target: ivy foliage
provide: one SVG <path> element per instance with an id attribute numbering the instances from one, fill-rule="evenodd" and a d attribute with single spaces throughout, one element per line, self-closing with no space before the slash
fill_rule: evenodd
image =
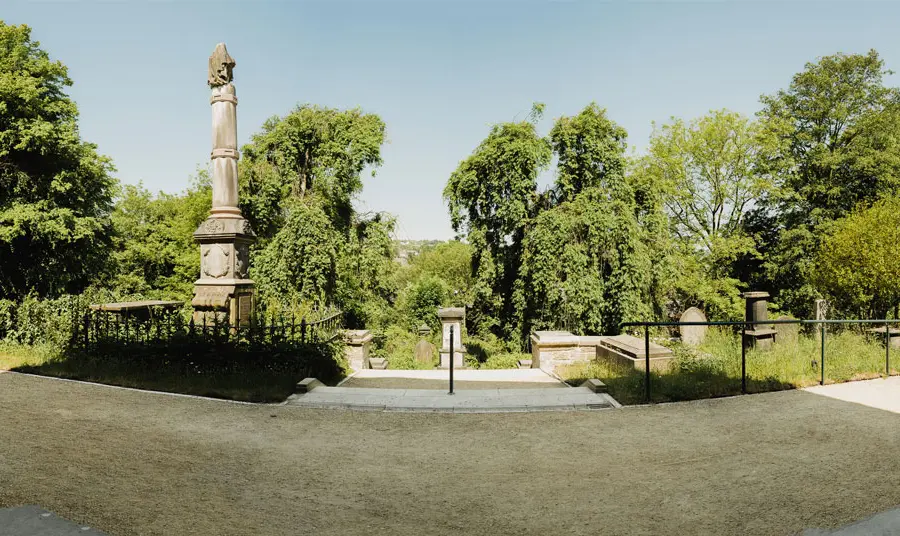
<path id="1" fill-rule="evenodd" d="M 468 317 L 479 331 L 492 331 L 499 335 L 508 336 L 518 331 L 514 318 L 515 306 L 512 297 L 512 290 L 518 275 L 526 226 L 540 206 L 537 185 L 538 175 L 549 166 L 552 156 L 550 141 L 538 135 L 534 121 L 540 116 L 540 105 L 535 105 L 531 120 L 495 125 L 471 155 L 463 161 L 451 175 L 443 193 L 448 205 L 454 231 L 465 237 L 472 248 L 471 272 L 473 277 L 472 304 Z"/>

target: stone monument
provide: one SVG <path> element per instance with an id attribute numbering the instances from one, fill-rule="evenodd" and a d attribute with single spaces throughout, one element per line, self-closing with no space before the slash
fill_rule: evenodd
<path id="1" fill-rule="evenodd" d="M 708 326 L 679 326 L 682 343 L 689 346 L 699 346 L 704 341 Z M 682 314 L 679 320 L 681 322 L 707 322 L 707 318 L 701 309 L 694 307 L 690 307 Z"/>
<path id="2" fill-rule="evenodd" d="M 741 295 L 745 300 L 745 321 L 752 322 L 764 322 L 768 320 L 767 299 L 770 296 L 768 292 L 760 291 L 754 291 L 750 292 L 745 292 Z M 744 337 L 743 344 L 749 347 L 754 347 L 760 349 L 770 349 L 775 339 L 776 331 L 771 325 L 761 324 L 748 325 Z"/>
<path id="3" fill-rule="evenodd" d="M 465 364 L 463 356 L 466 350 L 462 343 L 461 333 L 465 318 L 465 308 L 444 308 L 438 310 L 438 316 L 442 323 L 442 346 L 440 350 L 440 368 L 449 368 L 450 364 L 450 327 L 453 326 L 454 335 L 453 362 L 454 368 L 463 368 Z"/>
<path id="4" fill-rule="evenodd" d="M 233 326 L 248 324 L 254 307 L 254 282 L 248 278 L 249 258 L 249 246 L 255 241 L 256 237 L 248 221 L 244 219 L 238 206 L 238 160 L 236 120 L 237 99 L 232 81 L 235 61 L 228 53 L 224 44 L 220 42 L 209 59 L 208 84 L 211 88 L 212 126 L 212 208 L 208 217 L 194 233 L 194 239 L 200 245 L 201 265 L 200 279 L 196 281 L 193 300 L 195 322 L 227 321 Z"/>
<path id="5" fill-rule="evenodd" d="M 436 350 L 435 346 L 425 339 L 431 334 L 431 330 L 427 325 L 423 323 L 418 330 L 420 336 L 420 340 L 415 347 L 415 358 L 417 362 L 424 365 L 433 366 L 434 364 L 434 354 Z"/>
<path id="6" fill-rule="evenodd" d="M 344 335 L 346 346 L 345 355 L 347 356 L 348 364 L 353 371 L 369 368 L 369 355 L 373 338 L 373 334 L 368 330 L 347 330 Z"/>
<path id="7" fill-rule="evenodd" d="M 800 324 L 775 324 L 775 328 L 777 332 L 777 339 L 778 343 L 797 343 L 799 339 L 799 332 Z M 782 315 L 775 320 L 797 320 L 794 318 L 786 315 Z"/>

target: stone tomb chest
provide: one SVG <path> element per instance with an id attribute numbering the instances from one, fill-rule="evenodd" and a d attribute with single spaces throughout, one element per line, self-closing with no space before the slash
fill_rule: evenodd
<path id="1" fill-rule="evenodd" d="M 637 369 L 644 370 L 646 364 L 645 355 L 645 340 L 629 335 L 612 336 L 602 337 L 597 347 L 597 358 L 613 363 Z M 674 355 L 670 349 L 651 342 L 649 347 L 650 353 L 650 370 L 662 372 L 669 370 L 674 362 Z"/>

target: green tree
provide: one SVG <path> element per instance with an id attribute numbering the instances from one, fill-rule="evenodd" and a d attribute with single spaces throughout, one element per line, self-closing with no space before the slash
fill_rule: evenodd
<path id="1" fill-rule="evenodd" d="M 605 109 L 600 108 L 596 103 L 592 103 L 576 116 L 557 119 L 549 135 L 553 150 L 558 157 L 557 176 L 555 187 L 555 201 L 558 203 L 571 200 L 582 191 L 592 187 L 599 187 L 610 191 L 627 186 L 621 180 L 625 170 L 624 150 L 626 146 L 627 131 L 607 118 Z"/>
<path id="2" fill-rule="evenodd" d="M 353 221 L 352 199 L 362 190 L 362 173 L 369 167 L 375 168 L 381 164 L 380 148 L 384 141 L 385 124 L 377 115 L 363 113 L 360 109 L 342 110 L 305 105 L 298 107 L 284 117 L 272 117 L 265 122 L 260 133 L 254 135 L 250 143 L 244 146 L 241 170 L 241 206 L 245 216 L 250 220 L 259 236 L 264 240 L 276 234 L 288 217 L 285 204 L 286 199 L 304 199 L 311 194 L 316 196 L 335 227 L 346 233 Z"/>
<path id="3" fill-rule="evenodd" d="M 580 333 L 616 333 L 621 322 L 646 318 L 650 308 L 649 284 L 650 260 L 643 240 L 645 235 L 638 226 L 634 193 L 624 176 L 626 131 L 607 117 L 605 110 L 592 103 L 576 116 L 559 118 L 550 133 L 550 140 L 558 156 L 557 178 L 554 188 L 556 205 L 539 213 L 529 227 L 525 240 L 518 285 L 515 292 L 520 334 L 523 341 L 535 329 L 565 329 Z"/>
<path id="4" fill-rule="evenodd" d="M 756 270 L 762 273 L 762 284 L 777 293 L 781 305 L 799 315 L 809 315 L 816 292 L 810 284 L 812 260 L 819 245 L 822 225 L 847 214 L 860 203 L 871 203 L 881 197 L 896 194 L 900 181 L 900 91 L 884 86 L 883 78 L 888 72 L 877 52 L 873 50 L 866 54 L 839 54 L 823 57 L 794 76 L 788 88 L 762 98 L 763 108 L 759 115 L 764 127 L 780 139 L 779 150 L 764 162 L 779 178 L 779 195 L 767 197 L 756 215 L 746 221 L 748 230 L 766 238 L 760 249 L 766 259 Z"/>
<path id="5" fill-rule="evenodd" d="M 742 115 L 725 110 L 718 110 L 689 122 L 675 119 L 652 132 L 648 153 L 637 162 L 633 172 L 641 177 L 635 180 L 656 192 L 668 218 L 674 240 L 667 252 L 668 263 L 677 267 L 679 276 L 671 280 L 670 298 L 676 313 L 692 305 L 701 305 L 713 318 L 730 318 L 740 312 L 739 281 L 733 272 L 737 260 L 757 256 L 755 237 L 746 232 L 744 223 L 758 199 L 774 191 L 775 185 L 769 169 L 759 164 L 775 152 L 778 141 L 773 135 Z"/>
<path id="6" fill-rule="evenodd" d="M 394 295 L 392 269 L 393 247 L 390 235 L 393 231 L 394 219 L 386 215 L 362 216 L 353 211 L 352 201 L 362 188 L 362 173 L 381 164 L 380 148 L 384 141 L 384 123 L 377 115 L 364 113 L 357 109 L 345 111 L 306 105 L 298 107 L 285 116 L 270 118 L 242 149 L 245 157 L 240 168 L 241 208 L 261 239 L 257 242 L 252 274 L 265 301 L 291 307 L 335 305 L 344 309 L 348 327 L 361 327 L 369 323 L 383 323 L 388 315 L 386 311 Z"/>
<path id="7" fill-rule="evenodd" d="M 406 269 L 397 272 L 398 285 L 401 289 L 408 284 L 424 277 L 433 276 L 440 278 L 447 284 L 457 306 L 466 305 L 471 297 L 471 292 L 473 278 L 471 268 L 473 250 L 469 244 L 456 240 L 451 240 L 426 249 L 412 258 L 409 265 Z"/>
<path id="8" fill-rule="evenodd" d="M 862 208 L 828 226 L 828 233 L 822 242 L 810 273 L 813 286 L 830 300 L 838 310 L 862 318 L 885 318 L 888 312 L 900 303 L 900 244 L 897 240 L 896 231 L 900 226 L 900 198 L 883 199 L 867 209 Z"/>
<path id="9" fill-rule="evenodd" d="M 538 208 L 537 177 L 550 163 L 552 152 L 549 141 L 538 135 L 533 121 L 539 114 L 541 105 L 535 105 L 531 121 L 495 125 L 487 136 L 469 157 L 462 161 L 450 177 L 444 191 L 444 197 L 448 204 L 454 231 L 465 237 L 472 248 L 473 306 L 468 318 L 476 332 L 492 332 L 499 336 L 507 336 L 516 331 L 512 293 L 518 273 L 527 223 Z"/>
<path id="10" fill-rule="evenodd" d="M 42 296 L 79 292 L 101 271 L 106 260 L 111 232 L 109 215 L 116 183 L 112 177 L 113 167 L 109 159 L 98 154 L 95 145 L 81 141 L 77 125 L 78 109 L 64 91 L 72 82 L 65 67 L 60 61 L 52 61 L 37 41 L 32 41 L 30 27 L 6 25 L 0 20 L 0 298 L 19 299 L 30 292 Z"/>
<path id="11" fill-rule="evenodd" d="M 141 186 L 124 185 L 122 196 L 117 200 L 112 216 L 114 232 L 111 277 L 103 283 L 121 295 L 141 295 L 190 300 L 194 281 L 198 278 L 200 267 L 198 248 L 191 235 L 208 214 L 211 203 L 211 190 L 208 177 L 202 172 L 191 188 L 179 195 L 161 193 L 154 195 Z"/>

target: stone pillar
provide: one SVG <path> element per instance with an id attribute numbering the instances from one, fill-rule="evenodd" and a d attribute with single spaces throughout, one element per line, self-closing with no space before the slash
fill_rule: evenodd
<path id="1" fill-rule="evenodd" d="M 767 299 L 770 295 L 766 292 L 758 291 L 746 292 L 741 295 L 746 300 L 745 307 L 745 320 L 753 322 L 768 320 L 767 305 Z M 751 347 L 755 347 L 759 349 L 769 349 L 774 341 L 776 333 L 776 329 L 772 329 L 772 325 L 758 324 L 757 325 L 749 326 L 745 333 L 743 344 Z"/>
<path id="2" fill-rule="evenodd" d="M 369 330 L 350 330 L 345 333 L 346 351 L 349 366 L 354 371 L 356 371 L 369 368 L 369 354 L 373 336 Z"/>
<path id="3" fill-rule="evenodd" d="M 237 98 L 232 80 L 235 63 L 224 46 L 220 42 L 209 59 L 208 83 L 211 88 L 212 126 L 212 208 L 209 216 L 194 233 L 195 241 L 200 245 L 201 265 L 200 279 L 195 282 L 193 305 L 195 323 L 227 320 L 232 326 L 249 324 L 255 300 L 254 283 L 248 278 L 249 258 L 249 247 L 256 239 L 249 222 L 242 217 L 238 204 L 238 160 L 236 118 Z"/>
<path id="4" fill-rule="evenodd" d="M 461 334 L 465 319 L 465 308 L 445 308 L 438 310 L 438 316 L 442 323 L 442 345 L 439 352 L 440 356 L 440 368 L 449 368 L 451 358 L 449 345 L 450 333 L 450 327 L 453 326 L 454 330 L 454 349 L 452 357 L 454 368 L 464 368 L 465 362 L 463 357 L 466 350 L 462 342 Z"/>

